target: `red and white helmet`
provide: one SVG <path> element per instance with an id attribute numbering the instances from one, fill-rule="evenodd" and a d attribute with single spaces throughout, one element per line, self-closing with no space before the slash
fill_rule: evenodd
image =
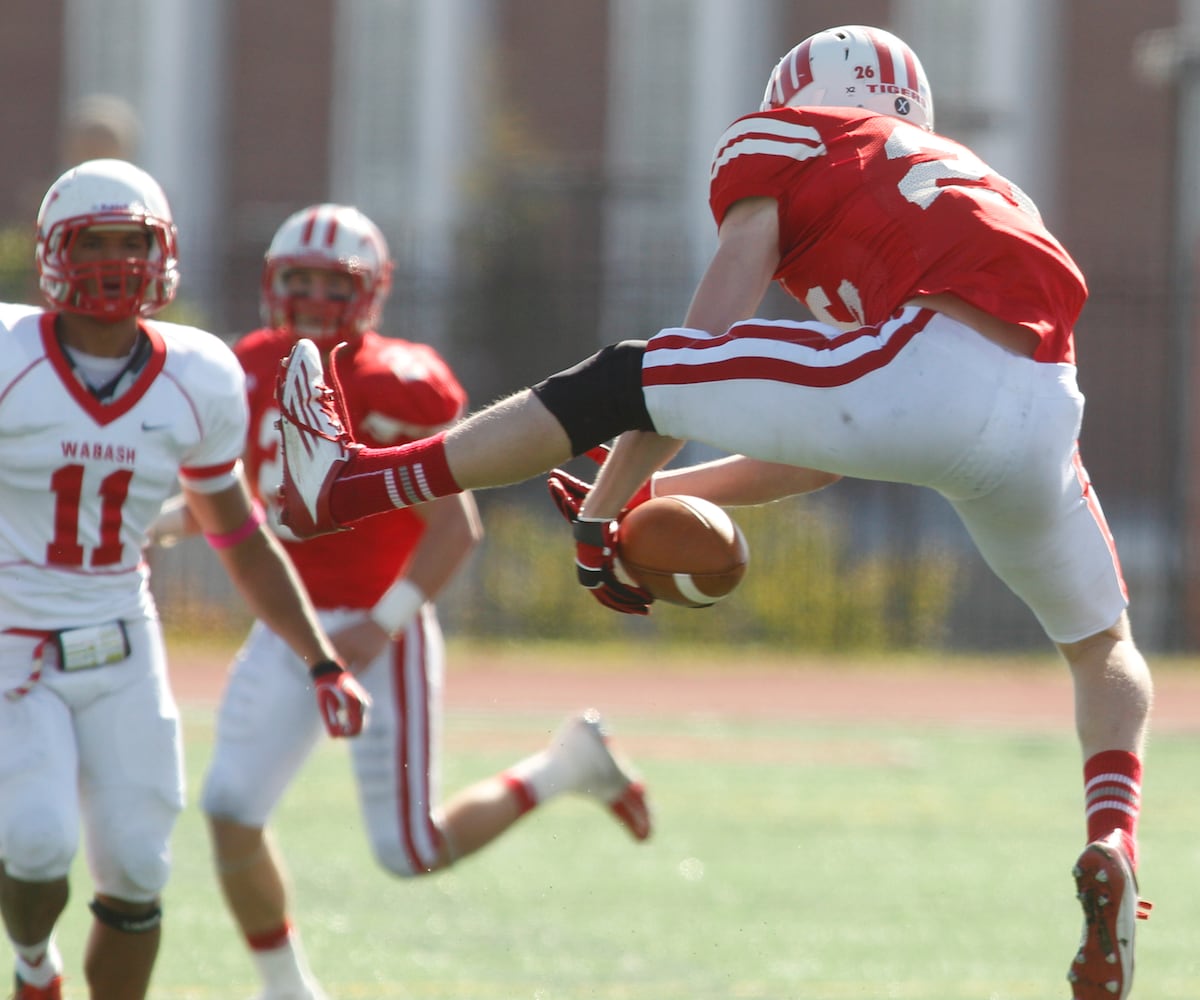
<path id="1" fill-rule="evenodd" d="M 293 304 L 296 300 L 289 296 L 285 280 L 289 271 L 296 268 L 317 268 L 339 271 L 352 276 L 355 292 L 348 302 L 330 302 L 319 334 L 306 329 L 303 334 L 325 350 L 377 327 L 391 284 L 392 264 L 385 239 L 376 225 L 356 207 L 335 204 L 317 204 L 294 213 L 278 229 L 266 253 L 261 292 L 262 321 L 273 327 L 294 330 Z"/>
<path id="2" fill-rule="evenodd" d="M 36 258 L 41 291 L 51 307 L 113 321 L 157 312 L 173 300 L 179 281 L 176 230 L 167 198 L 158 183 L 143 170 L 121 159 L 98 159 L 84 162 L 64 173 L 49 189 L 38 212 Z M 77 264 L 70 261 L 72 247 L 82 230 L 97 227 L 117 229 L 144 229 L 149 237 L 148 257 L 115 258 L 106 261 Z"/>
<path id="3" fill-rule="evenodd" d="M 900 39 L 888 32 L 874 27 L 852 25 L 827 29 L 805 39 L 780 60 L 771 74 L 760 109 L 764 111 L 784 107 L 857 107 L 896 117 L 932 131 L 934 123 L 933 99 L 923 67 L 914 52 Z"/>

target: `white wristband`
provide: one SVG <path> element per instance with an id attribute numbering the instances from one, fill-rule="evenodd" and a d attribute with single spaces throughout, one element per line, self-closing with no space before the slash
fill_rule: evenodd
<path id="1" fill-rule="evenodd" d="M 393 638 L 402 632 L 413 619 L 427 599 L 419 587 L 407 579 L 401 579 L 388 589 L 371 610 L 368 615 L 385 631 Z"/>

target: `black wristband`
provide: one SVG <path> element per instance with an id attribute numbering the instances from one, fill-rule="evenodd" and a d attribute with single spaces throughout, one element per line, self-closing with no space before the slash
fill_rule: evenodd
<path id="1" fill-rule="evenodd" d="M 577 519 L 573 522 L 573 536 L 577 542 L 603 548 L 606 542 L 605 531 L 608 520 L 599 520 Z"/>
<path id="2" fill-rule="evenodd" d="M 322 660 L 314 664 L 310 669 L 310 677 L 314 680 L 330 674 L 342 672 L 344 669 L 340 664 L 333 660 Z"/>

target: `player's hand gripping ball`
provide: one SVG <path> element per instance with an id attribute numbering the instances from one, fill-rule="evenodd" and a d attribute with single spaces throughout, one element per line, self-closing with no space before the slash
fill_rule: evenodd
<path id="1" fill-rule="evenodd" d="M 704 499 L 681 495 L 667 495 L 651 499 L 630 510 L 619 522 L 617 556 L 620 567 L 632 580 L 662 601 L 686 607 L 708 607 L 729 595 L 745 575 L 749 557 L 748 547 L 740 528 L 722 508 Z"/>

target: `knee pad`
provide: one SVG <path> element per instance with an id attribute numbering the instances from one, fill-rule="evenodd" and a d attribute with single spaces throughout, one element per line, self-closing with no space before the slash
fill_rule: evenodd
<path id="1" fill-rule="evenodd" d="M 645 341 L 625 341 L 604 348 L 588 359 L 546 379 L 532 387 L 532 392 L 558 421 L 568 436 L 575 456 L 626 431 L 634 430 L 655 431 L 647 410 L 642 385 L 642 361 L 646 346 Z"/>
<path id="2" fill-rule="evenodd" d="M 205 777 L 200 796 L 201 811 L 207 816 L 247 826 L 264 827 L 294 772 L 291 768 L 264 769 L 255 761 L 242 761 L 232 752 L 226 753 L 218 749 Z"/>
<path id="3" fill-rule="evenodd" d="M 105 895 L 141 902 L 156 898 L 167 883 L 170 865 L 166 852 L 148 851 L 144 853 L 135 853 L 134 847 L 102 860 L 97 859 L 94 863 L 96 869 L 93 874 L 93 880 L 97 890 Z"/>
<path id="4" fill-rule="evenodd" d="M 3 839 L 5 868 L 9 875 L 21 881 L 39 882 L 55 880 L 67 876 L 78 848 L 78 832 L 64 825 L 60 817 L 48 811 L 34 809 L 26 811 L 5 829 Z"/>
<path id="5" fill-rule="evenodd" d="M 97 894 L 138 903 L 149 903 L 158 898 L 167 883 L 170 869 L 169 841 L 173 814 L 165 809 L 158 824 L 152 821 L 157 818 L 147 813 L 142 824 L 108 832 L 104 838 L 93 837 L 90 855 L 93 886 Z"/>
<path id="6" fill-rule="evenodd" d="M 141 934 L 155 930 L 162 924 L 162 907 L 157 903 L 142 913 L 132 914 L 121 912 L 102 903 L 97 899 L 93 899 L 88 906 L 99 922 L 122 933 L 131 934 Z"/>
<path id="7" fill-rule="evenodd" d="M 207 816 L 249 826 L 258 826 L 265 825 L 266 809 L 252 809 L 250 791 L 240 782 L 223 772 L 219 774 L 214 770 L 209 773 L 202 790 L 200 804 L 202 812 Z"/>

